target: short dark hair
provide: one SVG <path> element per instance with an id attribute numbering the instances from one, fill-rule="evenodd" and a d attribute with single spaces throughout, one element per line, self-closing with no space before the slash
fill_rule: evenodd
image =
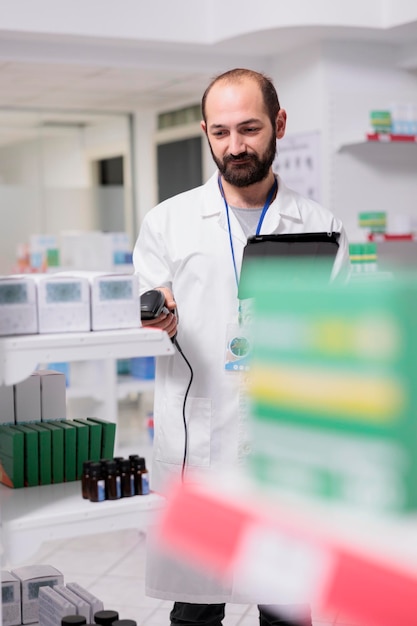
<path id="1" fill-rule="evenodd" d="M 262 93 L 265 106 L 268 115 L 271 121 L 273 127 L 275 127 L 276 117 L 280 109 L 280 106 L 277 92 L 271 78 L 262 73 L 247 69 L 241 68 L 235 68 L 216 76 L 210 83 L 203 94 L 201 106 L 203 119 L 205 123 L 207 122 L 206 115 L 206 101 L 208 94 L 213 86 L 217 83 L 222 81 L 230 83 L 236 83 L 240 82 L 244 79 L 250 79 L 257 83 Z"/>

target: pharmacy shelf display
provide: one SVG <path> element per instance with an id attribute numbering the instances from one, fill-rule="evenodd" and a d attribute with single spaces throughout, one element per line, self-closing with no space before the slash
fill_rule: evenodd
<path id="1" fill-rule="evenodd" d="M 154 493 L 144 496 L 136 496 L 111 502 L 92 503 L 82 499 L 80 483 L 78 482 L 12 490 L 0 484 L 1 517 L 0 521 L 1 531 L 2 567 L 18 564 L 35 552 L 44 541 L 127 528 L 146 529 L 155 514 L 163 505 L 163 498 Z M 156 329 L 140 329 L 78 333 L 0 337 L 0 384 L 11 385 L 23 380 L 33 372 L 39 363 L 66 361 L 83 361 L 91 359 L 102 359 L 114 367 L 114 359 L 121 358 L 168 355 L 173 353 L 173 345 L 166 333 Z"/>
<path id="2" fill-rule="evenodd" d="M 168 355 L 173 353 L 173 346 L 166 333 L 155 329 L 138 328 L 129 330 L 99 331 L 83 333 L 69 333 L 0 337 L 0 384 L 11 385 L 21 381 L 28 377 L 36 368 L 39 363 L 70 361 L 79 361 L 95 359 L 107 359 L 128 358 L 144 356 Z"/>

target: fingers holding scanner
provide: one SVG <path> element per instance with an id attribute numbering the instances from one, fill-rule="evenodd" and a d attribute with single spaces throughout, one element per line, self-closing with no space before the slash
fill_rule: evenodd
<path id="1" fill-rule="evenodd" d="M 165 300 L 165 305 L 159 316 L 153 319 L 146 320 L 142 319 L 142 326 L 147 327 L 154 327 L 166 331 L 171 339 L 176 334 L 178 321 L 177 317 L 176 304 L 172 291 L 168 288 L 164 287 L 158 287 L 157 290 L 163 293 Z"/>

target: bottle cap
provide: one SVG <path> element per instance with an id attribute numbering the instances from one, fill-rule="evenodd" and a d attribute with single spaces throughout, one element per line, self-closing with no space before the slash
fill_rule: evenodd
<path id="1" fill-rule="evenodd" d="M 61 625 L 64 626 L 82 626 L 86 624 L 86 619 L 84 616 L 80 615 L 66 615 L 68 616 L 64 616 L 61 620 Z"/>
<path id="2" fill-rule="evenodd" d="M 83 463 L 82 468 L 83 466 L 83 472 L 87 472 L 85 471 L 88 470 L 93 462 L 92 460 L 84 460 Z"/>
<path id="3" fill-rule="evenodd" d="M 112 460 L 108 460 L 104 465 L 104 467 L 105 471 L 109 474 L 113 474 L 117 472 L 117 465 L 116 461 Z"/>
<path id="4" fill-rule="evenodd" d="M 102 467 L 101 463 L 96 462 L 92 462 L 89 468 L 90 477 L 94 477 L 96 478 L 101 476 L 102 474 Z"/>
<path id="5" fill-rule="evenodd" d="M 129 619 L 120 619 L 122 620 L 117 620 L 114 622 L 113 622 L 112 626 L 137 626 L 137 622 L 135 620 Z"/>
<path id="6" fill-rule="evenodd" d="M 139 457 L 134 460 L 134 466 L 136 469 L 145 470 L 146 470 L 146 462 L 144 457 Z"/>
<path id="7" fill-rule="evenodd" d="M 126 472 L 130 472 L 131 463 L 130 463 L 129 459 L 123 459 L 120 463 L 120 470 Z"/>
<path id="8" fill-rule="evenodd" d="M 96 624 L 100 624 L 102 626 L 110 626 L 114 621 L 118 620 L 119 616 L 118 612 L 114 610 L 102 610 L 94 613 L 94 620 Z"/>

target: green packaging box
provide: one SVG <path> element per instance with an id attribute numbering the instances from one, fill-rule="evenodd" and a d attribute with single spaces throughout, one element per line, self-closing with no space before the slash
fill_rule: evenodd
<path id="1" fill-rule="evenodd" d="M 76 452 L 76 478 L 81 479 L 83 471 L 83 462 L 89 459 L 89 436 L 90 430 L 88 426 L 79 422 L 75 420 L 67 420 L 67 423 L 73 426 L 76 430 L 76 443 L 77 447 Z"/>
<path id="2" fill-rule="evenodd" d="M 63 430 L 64 442 L 64 480 L 68 482 L 76 480 L 77 475 L 76 472 L 76 466 L 77 460 L 76 456 L 77 452 L 77 444 L 76 439 L 77 431 L 73 424 L 65 419 L 61 421 L 54 421 L 54 424 Z"/>
<path id="3" fill-rule="evenodd" d="M 42 422 L 42 425 L 51 432 L 51 456 L 52 478 L 52 483 L 60 483 L 64 481 L 64 437 L 63 430 L 53 422 Z"/>
<path id="4" fill-rule="evenodd" d="M 116 423 L 93 417 L 89 417 L 85 419 L 88 422 L 92 422 L 103 425 L 102 435 L 101 454 L 100 458 L 113 458 L 114 454 L 115 439 L 116 433 Z"/>
<path id="5" fill-rule="evenodd" d="M 417 437 L 415 423 L 417 400 L 417 275 L 404 274 L 391 281 L 372 281 L 337 284 L 311 277 L 307 282 L 296 278 L 307 274 L 302 266 L 271 260 L 266 264 L 254 260 L 246 273 L 246 292 L 253 297 L 253 335 L 254 347 L 249 378 L 253 451 L 250 460 L 250 473 L 259 485 L 271 491 L 304 498 L 343 503 L 360 511 L 378 515 L 403 514 L 417 509 Z"/>
<path id="6" fill-rule="evenodd" d="M 39 485 L 39 437 L 36 431 L 23 424 L 11 425 L 10 429 L 23 433 L 24 437 L 24 486 L 34 486 Z"/>
<path id="7" fill-rule="evenodd" d="M 74 420 L 78 423 L 86 426 L 89 430 L 89 447 L 88 456 L 89 460 L 96 461 L 100 460 L 102 458 L 101 454 L 102 442 L 102 426 L 101 424 L 89 421 L 88 420 L 79 418 L 79 419 Z"/>
<path id="8" fill-rule="evenodd" d="M 10 426 L 0 426 L 0 482 L 5 485 L 12 488 L 20 488 L 24 486 L 24 434 L 11 428 Z"/>
<path id="9" fill-rule="evenodd" d="M 51 432 L 48 428 L 44 428 L 42 424 L 31 423 L 26 426 L 38 433 L 38 445 L 39 467 L 39 484 L 44 485 L 51 484 L 52 480 L 52 441 Z"/>

